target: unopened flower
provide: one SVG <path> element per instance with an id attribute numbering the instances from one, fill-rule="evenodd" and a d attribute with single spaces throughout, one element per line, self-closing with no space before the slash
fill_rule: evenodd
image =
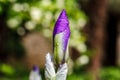
<path id="1" fill-rule="evenodd" d="M 67 61 L 68 55 L 68 43 L 70 35 L 69 22 L 67 17 L 66 12 L 67 11 L 63 10 L 60 15 L 55 25 L 53 33 L 53 47 L 55 62 L 56 67 L 54 67 L 53 60 L 52 62 L 51 55 L 49 53 L 46 55 L 46 59 L 45 70 L 45 76 L 46 80 L 66 80 L 68 69 L 66 61 Z M 57 72 L 54 71 L 56 70 Z"/>
<path id="2" fill-rule="evenodd" d="M 42 80 L 40 73 L 39 75 L 39 70 L 38 66 L 35 65 L 30 73 L 29 80 Z"/>
<path id="3" fill-rule="evenodd" d="M 63 10 L 60 15 L 56 22 L 53 33 L 53 44 L 54 56 L 56 64 L 59 65 L 65 63 L 68 58 L 68 43 L 70 35 L 70 31 L 68 18 L 67 17 L 66 12 L 67 11 Z"/>

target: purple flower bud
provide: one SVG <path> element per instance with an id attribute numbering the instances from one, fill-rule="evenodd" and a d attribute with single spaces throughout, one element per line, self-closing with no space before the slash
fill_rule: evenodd
<path id="1" fill-rule="evenodd" d="M 35 65 L 34 64 L 33 68 L 30 73 L 29 80 L 42 80 L 41 75 L 39 73 L 39 67 Z"/>
<path id="2" fill-rule="evenodd" d="M 39 70 L 38 66 L 34 65 L 33 67 L 33 71 L 38 72 L 39 72 Z"/>
<path id="3" fill-rule="evenodd" d="M 56 22 L 53 33 L 53 45 L 54 55 L 56 62 L 56 63 L 60 64 L 64 62 L 65 62 L 67 55 L 66 56 L 68 41 L 70 36 L 70 32 L 69 23 L 66 13 L 66 12 L 67 11 L 63 10 L 60 15 Z"/>

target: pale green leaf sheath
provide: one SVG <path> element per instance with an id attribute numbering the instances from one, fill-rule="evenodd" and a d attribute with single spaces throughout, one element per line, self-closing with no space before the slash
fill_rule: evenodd
<path id="1" fill-rule="evenodd" d="M 63 39 L 64 35 L 63 37 L 64 32 L 63 34 L 62 32 L 58 34 L 55 36 L 55 41 L 54 50 L 54 54 L 55 62 L 60 65 L 60 63 L 61 65 L 63 60 L 66 61 L 67 61 L 69 55 L 68 52 L 68 46 L 65 53 L 63 50 L 63 48 L 64 44 L 62 43 L 64 43 L 62 39 Z"/>

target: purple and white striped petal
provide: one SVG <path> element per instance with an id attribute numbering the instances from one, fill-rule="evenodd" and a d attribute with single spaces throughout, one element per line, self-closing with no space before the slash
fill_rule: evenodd
<path id="1" fill-rule="evenodd" d="M 65 63 L 61 65 L 58 69 L 56 76 L 56 80 L 66 80 L 68 69 L 67 64 Z"/>
<path id="2" fill-rule="evenodd" d="M 46 58 L 45 71 L 45 76 L 46 80 L 55 80 L 56 75 L 55 72 L 54 65 L 51 59 L 51 57 L 50 53 L 47 53 Z"/>

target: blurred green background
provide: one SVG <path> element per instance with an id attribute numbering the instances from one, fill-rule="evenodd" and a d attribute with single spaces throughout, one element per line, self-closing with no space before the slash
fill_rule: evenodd
<path id="1" fill-rule="evenodd" d="M 120 1 L 118 0 L 99 0 L 101 1 L 93 0 L 0 0 L 0 80 L 28 80 L 29 78 L 29 74 L 33 65 L 37 65 L 40 67 L 42 75 L 44 76 L 44 72 L 45 56 L 47 52 L 53 53 L 52 52 L 52 34 L 55 22 L 59 15 L 62 10 L 65 9 L 67 13 L 70 25 L 71 33 L 69 44 L 69 48 L 70 58 L 68 63 L 69 67 L 69 71 L 67 80 L 120 80 L 120 44 L 120 12 L 119 7 Z"/>

